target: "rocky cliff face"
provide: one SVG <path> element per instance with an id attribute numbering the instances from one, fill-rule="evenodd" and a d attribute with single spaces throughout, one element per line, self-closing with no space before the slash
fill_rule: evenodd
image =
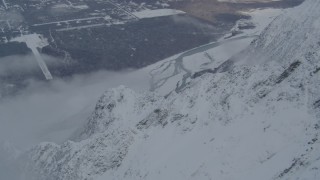
<path id="1" fill-rule="evenodd" d="M 196 78 L 181 92 L 171 94 L 165 98 L 152 94 L 141 94 L 124 87 L 108 90 L 100 99 L 96 106 L 95 110 L 80 134 L 74 141 L 69 141 L 62 144 L 43 143 L 35 147 L 26 154 L 29 161 L 28 167 L 38 175 L 39 179 L 71 180 L 88 179 L 320 179 L 320 144 L 319 140 L 320 126 L 320 10 L 320 1 L 308 0 L 300 6 L 290 10 L 278 18 L 243 52 L 236 59 L 235 66 L 226 72 L 205 74 Z"/>

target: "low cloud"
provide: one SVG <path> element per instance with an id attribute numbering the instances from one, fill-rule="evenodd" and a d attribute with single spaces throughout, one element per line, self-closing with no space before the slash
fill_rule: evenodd
<path id="1" fill-rule="evenodd" d="M 85 124 L 87 119 L 93 111 L 96 103 L 99 98 L 108 88 L 113 88 L 122 85 L 127 86 L 137 91 L 146 91 L 149 87 L 149 77 L 146 71 L 140 70 L 128 70 L 119 72 L 102 71 L 79 75 L 63 79 L 55 79 L 51 81 L 39 81 L 31 79 L 26 80 L 28 86 L 17 95 L 0 99 L 0 169 L 10 169 L 5 173 L 0 170 L 0 179 L 12 179 L 13 175 L 18 173 L 8 171 L 16 168 L 15 163 L 6 157 L 14 156 L 11 150 L 7 151 L 3 144 L 10 144 L 10 147 L 18 152 L 24 151 L 41 142 L 46 141 L 61 143 L 70 138 L 74 132 Z M 32 56 L 19 57 L 15 56 L 0 59 L 0 73 L 9 73 L 11 70 L 22 71 L 32 70 L 39 67 L 34 63 L 35 61 Z"/>
<path id="2" fill-rule="evenodd" d="M 0 77 L 6 76 L 12 74 L 23 74 L 27 73 L 32 72 L 39 69 L 39 67 L 33 54 L 29 54 L 24 56 L 22 55 L 16 55 L 4 57 L 0 59 Z M 51 66 L 52 67 L 57 67 L 60 65 L 61 61 L 60 61 L 55 58 L 51 56 L 42 55 L 43 58 L 47 65 Z"/>
<path id="3" fill-rule="evenodd" d="M 12 169 L 12 162 L 3 159 L 7 156 L 1 151 L 1 144 L 11 144 L 15 148 L 22 151 L 27 149 L 38 143 L 45 141 L 60 143 L 66 140 L 79 128 L 84 124 L 94 109 L 96 102 L 106 89 L 124 85 L 132 88 L 137 91 L 146 91 L 149 87 L 149 78 L 147 73 L 142 70 L 128 70 L 119 72 L 101 71 L 88 74 L 78 75 L 69 78 L 61 79 L 55 79 L 49 82 L 45 81 L 27 80 L 28 86 L 24 89 L 20 91 L 19 95 L 0 99 L 0 163 L 4 167 Z M 11 57 L 0 59 L 0 74 L 8 73 L 12 70 L 21 71 L 33 70 L 35 68 L 39 68 L 35 63 L 33 57 L 26 56 L 17 58 L 18 57 Z M 0 179 L 7 178 L 8 174 L 4 177 L 4 173 L 0 172 Z"/>
<path id="4" fill-rule="evenodd" d="M 63 79 L 55 79 L 49 82 L 43 81 L 28 80 L 28 87 L 20 91 L 19 95 L 3 98 L 0 104 L 0 141 L 9 141 L 21 147 L 28 147 L 42 141 L 48 141 L 61 142 L 65 140 L 72 131 L 83 123 L 93 110 L 95 104 L 98 99 L 106 89 L 116 87 L 120 85 L 124 85 L 132 88 L 138 91 L 143 91 L 148 90 L 148 77 L 146 73 L 142 71 L 127 70 L 120 72 L 101 71 L 89 74 L 81 75 L 77 75 L 71 78 Z"/>

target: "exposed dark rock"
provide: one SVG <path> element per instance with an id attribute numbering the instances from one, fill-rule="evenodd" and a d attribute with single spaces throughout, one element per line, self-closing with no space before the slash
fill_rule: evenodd
<path id="1" fill-rule="evenodd" d="M 292 63 L 280 76 L 276 79 L 275 83 L 278 84 L 280 83 L 289 76 L 290 76 L 291 72 L 292 74 L 296 68 L 300 66 L 299 65 L 302 63 L 300 61 L 296 61 Z"/>

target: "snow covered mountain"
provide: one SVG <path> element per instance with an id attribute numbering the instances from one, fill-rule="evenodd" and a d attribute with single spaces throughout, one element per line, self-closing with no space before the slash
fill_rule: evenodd
<path id="1" fill-rule="evenodd" d="M 320 144 L 319 140 L 320 122 L 320 1 L 307 0 L 301 6 L 289 10 L 272 22 L 266 30 L 242 53 L 213 69 L 201 72 L 182 89 L 165 97 L 159 96 L 153 93 L 137 93 L 123 86 L 118 88 L 108 90 L 102 95 L 86 125 L 73 139 L 62 144 L 44 143 L 37 145 L 23 156 L 29 163 L 25 165 L 27 177 L 31 171 L 40 179 L 54 180 L 109 179 L 160 179 L 198 179 L 267 179 L 320 179 Z"/>

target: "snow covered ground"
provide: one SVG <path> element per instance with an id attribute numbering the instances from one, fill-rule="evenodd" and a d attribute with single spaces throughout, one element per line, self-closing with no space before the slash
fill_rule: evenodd
<path id="1" fill-rule="evenodd" d="M 27 92 L 33 91 L 33 93 L 28 94 L 27 97 L 23 95 L 16 97 L 10 101 L 0 103 L 0 107 L 5 113 L 0 114 L 0 119 L 2 119 L 2 128 L 0 128 L 3 133 L 10 133 L 5 130 L 9 129 L 19 129 L 19 124 L 23 124 L 24 128 L 24 137 L 12 135 L 12 139 L 7 139 L 21 146 L 28 147 L 45 139 L 56 142 L 62 142 L 74 132 L 77 127 L 81 125 L 90 114 L 98 97 L 103 93 L 105 89 L 115 87 L 120 85 L 124 85 L 138 91 L 146 91 L 150 89 L 162 95 L 166 95 L 175 89 L 178 82 L 183 80 L 183 76 L 187 74 L 186 83 L 190 81 L 190 75 L 200 70 L 208 68 L 214 68 L 249 45 L 252 40 L 263 28 L 258 25 L 257 30 L 247 30 L 249 33 L 244 33 L 232 38 L 226 39 L 222 38 L 218 43 L 216 42 L 176 55 L 142 69 L 117 73 L 111 72 L 100 72 L 86 76 L 76 76 L 74 79 L 65 81 L 55 80 L 50 83 L 45 88 L 40 84 L 34 83 Z M 31 124 L 42 122 L 40 127 L 35 132 Z M 35 42 L 36 47 L 41 47 L 45 45 L 43 40 Z M 270 13 L 263 13 L 270 22 L 269 16 L 274 16 L 271 10 Z M 43 135 L 44 131 L 48 132 L 46 136 Z M 19 113 L 13 113 L 14 108 Z M 9 120 L 15 122 L 10 125 Z M 61 105 L 57 105 L 61 102 L 66 102 Z M 184 54 L 183 58 L 177 58 Z M 58 118 L 54 114 L 60 114 Z M 36 104 L 32 106 L 27 106 L 30 104 Z M 25 39 L 20 39 L 20 41 L 25 41 Z M 203 51 L 203 47 L 208 48 Z M 25 121 L 20 122 L 21 118 Z M 266 26 L 266 22 L 262 25 Z M 34 38 L 39 40 L 37 36 Z M 76 93 L 73 89 L 77 89 Z M 72 124 L 76 125 L 73 128 Z M 4 139 L 0 138 L 0 141 Z M 26 139 L 32 139 L 31 141 Z"/>
<path id="2" fill-rule="evenodd" d="M 255 16 L 251 21 L 256 25 L 255 29 L 242 30 L 242 34 L 230 35 L 212 43 L 184 52 L 142 69 L 134 72 L 135 76 L 131 73 L 126 74 L 124 84 L 148 87 L 148 74 L 152 75 L 151 86 L 152 90 L 163 95 L 172 94 L 165 98 L 153 93 L 137 93 L 123 86 L 106 91 L 98 102 L 88 122 L 73 140 L 62 143 L 42 143 L 28 152 L 28 157 L 35 163 L 31 170 L 40 170 L 40 179 L 126 179 L 130 180 L 139 179 L 223 179 L 319 179 L 319 147 L 318 137 L 319 123 L 316 109 L 319 105 L 319 74 L 317 68 L 319 64 L 316 60 L 319 56 L 319 47 L 313 44 L 320 36 L 315 30 L 319 27 L 317 9 L 320 3 L 309 0 L 309 4 L 302 6 L 307 10 L 302 12 L 302 19 L 287 21 L 292 14 L 281 17 L 259 37 L 258 42 L 251 43 L 274 18 L 281 11 L 263 10 L 251 12 Z M 203 75 L 194 80 L 191 77 L 194 73 L 208 68 L 213 69 L 239 52 L 243 51 L 253 57 L 253 48 L 276 53 L 268 55 L 274 59 L 286 51 L 295 49 L 296 53 L 281 57 L 282 61 L 240 65 L 230 72 Z M 80 105 L 71 111 L 77 111 L 80 106 L 85 105 L 87 95 L 71 92 L 64 98 L 56 99 L 65 102 L 72 99 L 69 107 L 73 107 L 75 102 Z M 292 31 L 293 27 L 300 27 L 301 23 L 308 28 L 307 37 L 304 31 Z M 309 17 L 314 18 L 316 23 L 310 25 L 311 20 L 303 21 Z M 279 47 L 272 44 L 280 44 L 285 48 L 274 51 Z M 140 85 L 135 84 L 135 78 L 141 79 Z M 182 88 L 176 94 L 177 83 Z M 118 85 L 121 81 L 114 80 L 114 86 Z M 295 41 L 304 42 L 302 47 Z M 102 81 L 100 85 L 105 86 L 106 81 Z M 86 88 L 93 88 L 90 84 Z M 297 44 L 291 49 L 293 43 Z M 238 25 L 235 30 L 239 30 Z"/>
<path id="3" fill-rule="evenodd" d="M 194 73 L 206 69 L 213 69 L 220 65 L 234 55 L 245 49 L 263 30 L 272 21 L 283 12 L 283 10 L 277 9 L 264 9 L 260 10 L 256 10 L 245 13 L 253 17 L 248 20 L 239 20 L 235 27 L 231 31 L 239 31 L 239 26 L 244 23 L 254 25 L 254 28 L 241 30 L 241 32 L 231 37 L 231 33 L 226 35 L 217 42 L 213 42 L 190 50 L 166 59 L 148 67 L 143 69 L 146 71 L 150 71 L 149 73 L 151 77 L 150 85 L 150 89 L 164 95 L 168 94 L 177 87 L 177 83 L 181 83 L 186 84 Z"/>
<path id="4" fill-rule="evenodd" d="M 135 179 L 182 179 L 238 179 L 242 180 L 253 179 L 271 180 L 284 179 L 306 179 L 315 180 L 320 178 L 319 163 L 320 159 L 319 126 L 320 104 L 319 77 L 319 44 L 317 45 L 320 35 L 318 30 L 320 2 L 310 0 L 295 11 L 280 17 L 245 51 L 244 61 L 251 58 L 259 57 L 253 52 L 271 52 L 267 56 L 274 57 L 266 61 L 259 61 L 253 64 L 242 64 L 229 71 L 213 74 L 209 73 L 191 81 L 186 88 L 178 93 L 174 92 L 166 98 L 149 93 L 136 93 L 124 87 L 108 90 L 98 102 L 94 112 L 78 141 L 58 145 L 47 143 L 42 144 L 33 149 L 31 156 L 37 164 L 46 167 L 43 171 L 53 177 L 63 179 Z M 296 30 L 292 28 L 301 26 L 309 28 Z M 295 13 L 302 16 L 290 20 Z M 280 43 L 283 48 L 278 51 Z"/>
<path id="5" fill-rule="evenodd" d="M 44 75 L 47 80 L 52 80 L 53 78 L 45 62 L 41 56 L 38 50 L 38 48 L 41 48 L 48 45 L 48 44 L 47 40 L 42 37 L 41 35 L 37 34 L 28 34 L 26 35 L 22 35 L 11 40 L 12 42 L 16 41 L 17 42 L 24 42 L 26 43 L 28 48 L 30 48 L 35 57 L 35 61 L 36 60 Z"/>
<path id="6" fill-rule="evenodd" d="M 173 15 L 184 14 L 185 12 L 179 10 L 171 9 L 158 9 L 154 10 L 144 10 L 137 12 L 132 13 L 139 18 L 151 18 L 165 16 L 169 16 Z"/>
<path id="7" fill-rule="evenodd" d="M 28 172 L 35 170 L 39 178 L 51 180 L 78 179 L 145 180 L 152 179 L 156 180 L 169 179 L 181 180 L 190 179 L 249 180 L 254 179 L 269 180 L 300 179 L 316 180 L 320 178 L 320 144 L 319 140 L 320 118 L 320 61 L 319 27 L 320 21 L 320 1 L 307 0 L 303 5 L 280 16 L 252 43 L 237 57 L 239 62 L 234 67 L 222 72 L 206 73 L 192 80 L 181 90 L 164 97 L 151 92 L 137 93 L 123 86 L 107 90 L 98 101 L 94 111 L 76 139 L 59 144 L 51 143 L 42 143 L 34 147 L 27 155 L 33 165 L 28 164 Z M 177 55 L 178 64 L 183 62 L 185 56 Z M 196 56 L 199 52 L 191 50 L 190 56 Z"/>

